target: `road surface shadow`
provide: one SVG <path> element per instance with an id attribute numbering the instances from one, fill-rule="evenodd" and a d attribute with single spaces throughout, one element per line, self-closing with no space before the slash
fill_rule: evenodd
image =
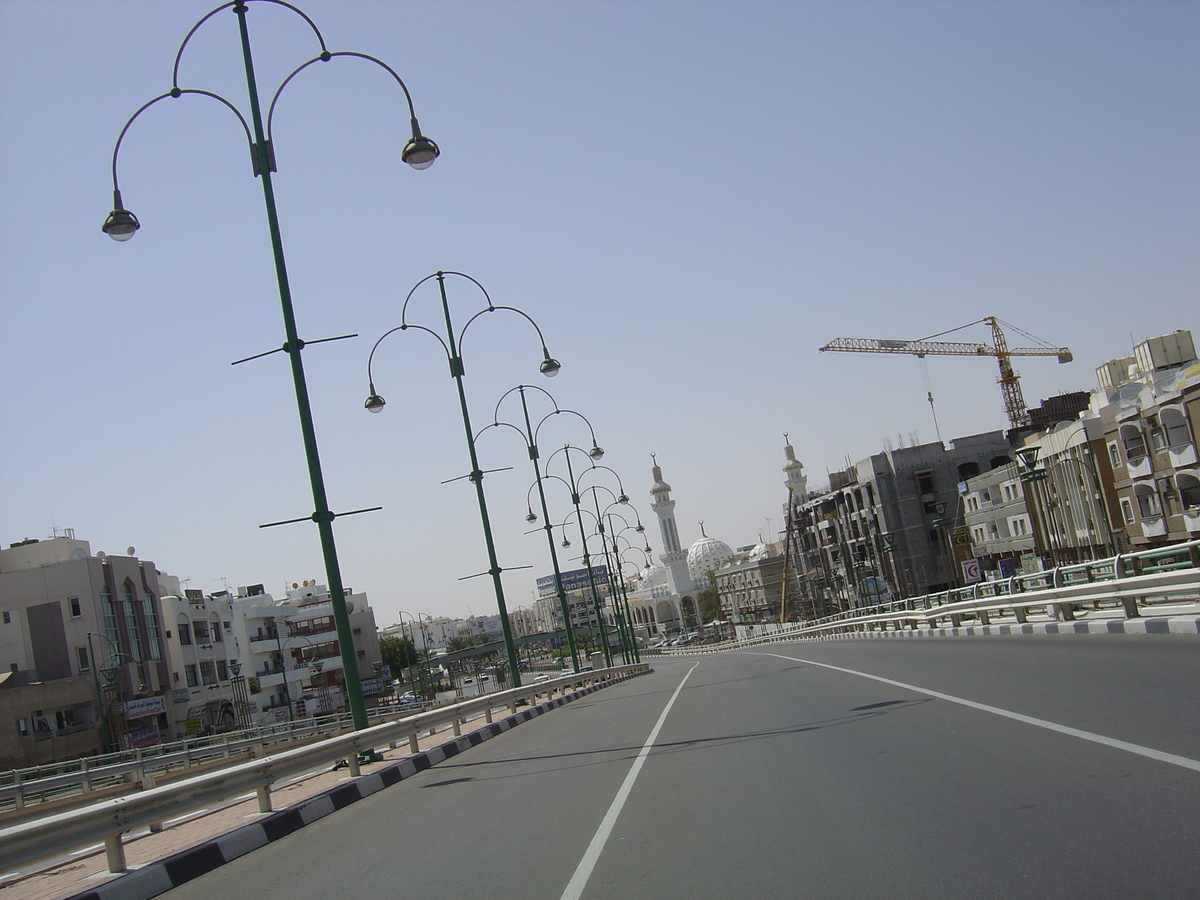
<path id="1" fill-rule="evenodd" d="M 847 715 L 815 721 L 792 727 L 656 743 L 651 751 L 650 756 L 703 749 L 707 746 L 727 745 L 795 735 L 858 723 L 874 718 L 890 715 L 897 710 L 933 702 L 933 697 L 909 700 L 887 701 L 850 710 Z M 618 746 L 554 754 L 544 754 L 473 762 L 465 761 L 441 764 L 440 769 L 477 769 L 542 761 L 569 763 L 553 767 L 555 772 L 634 759 L 641 752 L 642 746 Z M 545 769 L 532 771 L 447 780 L 440 784 L 448 784 L 471 780 L 484 781 L 516 777 L 540 777 L 545 774 Z"/>

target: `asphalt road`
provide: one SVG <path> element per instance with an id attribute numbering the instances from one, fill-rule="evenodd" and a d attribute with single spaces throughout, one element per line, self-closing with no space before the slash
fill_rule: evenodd
<path id="1" fill-rule="evenodd" d="M 850 641 L 780 644 L 749 652 L 653 661 L 656 671 L 566 705 L 172 891 L 174 900 L 231 896 L 305 898 L 682 898 L 1196 898 L 1200 896 L 1200 644 L 1196 637 L 1101 635 Z"/>

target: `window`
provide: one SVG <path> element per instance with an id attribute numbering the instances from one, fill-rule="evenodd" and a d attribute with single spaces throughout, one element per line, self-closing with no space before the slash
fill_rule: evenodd
<path id="1" fill-rule="evenodd" d="M 1118 448 L 1114 442 L 1107 445 L 1109 453 L 1111 464 L 1114 469 L 1123 466 Z"/>
<path id="2" fill-rule="evenodd" d="M 1163 410 L 1160 416 L 1160 420 L 1166 431 L 1167 442 L 1170 447 L 1178 448 L 1192 444 L 1191 436 L 1187 421 L 1181 413 L 1174 409 L 1169 408 Z"/>
<path id="3" fill-rule="evenodd" d="M 71 618 L 80 618 L 82 615 L 80 600 L 78 597 L 68 598 L 68 600 Z"/>
<path id="4" fill-rule="evenodd" d="M 207 623 L 200 622 L 196 622 L 192 624 L 194 636 L 197 643 L 201 644 L 209 642 L 209 635 Z"/>
<path id="5" fill-rule="evenodd" d="M 213 661 L 208 660 L 200 662 L 200 675 L 201 681 L 205 686 L 217 683 L 216 669 Z"/>
<path id="6" fill-rule="evenodd" d="M 211 628 L 211 638 L 214 643 L 222 642 L 222 630 L 219 622 L 213 622 Z"/>
<path id="7" fill-rule="evenodd" d="M 141 663 L 144 657 L 137 624 L 135 591 L 132 583 L 127 580 L 124 584 L 124 602 L 121 607 L 126 633 L 129 637 L 129 649 L 134 662 Z"/>
<path id="8" fill-rule="evenodd" d="M 28 719 L 23 718 L 17 720 L 17 733 L 19 737 L 26 737 L 30 736 L 30 724 Z"/>
<path id="9" fill-rule="evenodd" d="M 150 592 L 143 590 L 143 615 L 150 647 L 150 656 L 152 660 L 160 661 L 164 660 L 161 635 L 158 619 L 156 600 Z"/>
<path id="10" fill-rule="evenodd" d="M 81 646 L 76 648 L 77 659 L 80 673 L 85 673 L 90 671 L 90 660 L 87 646 Z"/>
<path id="11" fill-rule="evenodd" d="M 1146 455 L 1146 447 L 1142 433 L 1136 425 L 1130 424 L 1121 425 L 1120 434 L 1124 447 L 1126 457 L 1132 460 L 1140 459 Z"/>
<path id="12" fill-rule="evenodd" d="M 1200 480 L 1193 476 L 1185 474 L 1178 474 L 1177 479 L 1180 495 L 1181 504 L 1186 508 L 1191 508 L 1200 507 Z"/>
<path id="13" fill-rule="evenodd" d="M 1153 451 L 1157 453 L 1162 452 L 1167 448 L 1167 440 L 1164 430 L 1160 427 L 1153 427 L 1150 433 L 1150 441 Z"/>
<path id="14" fill-rule="evenodd" d="M 1156 516 L 1160 514 L 1161 509 L 1157 493 L 1150 489 L 1145 490 L 1139 490 L 1136 495 L 1140 514 L 1143 518 Z"/>
<path id="15" fill-rule="evenodd" d="M 1131 501 L 1127 498 L 1121 498 L 1121 505 L 1123 517 L 1126 524 L 1132 524 L 1135 522 L 1135 518 Z"/>
<path id="16" fill-rule="evenodd" d="M 922 494 L 930 494 L 935 493 L 935 486 L 932 472 L 918 473 L 916 476 L 919 492 Z"/>
<path id="17" fill-rule="evenodd" d="M 189 625 L 185 623 L 180 623 L 178 627 L 179 633 L 179 641 L 181 645 L 191 645 L 192 643 L 191 631 Z"/>
<path id="18" fill-rule="evenodd" d="M 217 677 L 219 681 L 226 681 L 229 677 L 228 675 L 227 664 L 225 660 L 217 660 L 216 664 L 217 670 Z"/>
<path id="19" fill-rule="evenodd" d="M 3 611 L 3 624 L 11 624 L 11 613 L 8 611 Z"/>
<path id="20" fill-rule="evenodd" d="M 196 687 L 198 684 L 197 669 L 195 665 L 189 664 L 185 666 L 185 675 L 188 687 Z"/>

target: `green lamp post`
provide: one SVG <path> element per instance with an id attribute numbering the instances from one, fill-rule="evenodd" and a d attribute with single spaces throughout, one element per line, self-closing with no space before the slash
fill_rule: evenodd
<path id="1" fill-rule="evenodd" d="M 489 563 L 487 574 L 491 576 L 500 617 L 506 652 L 514 687 L 521 687 L 519 663 L 514 644 L 501 577 L 502 571 L 497 559 L 483 485 L 484 472 L 479 465 L 463 380 L 464 368 L 461 353 L 462 339 L 469 327 L 484 314 L 500 311 L 512 312 L 524 318 L 536 330 L 543 356 L 538 370 L 548 377 L 554 377 L 562 365 L 550 355 L 540 329 L 531 317 L 515 307 L 494 305 L 485 288 L 474 278 L 461 272 L 439 271 L 422 279 L 408 293 L 402 306 L 401 324 L 387 331 L 375 342 L 368 359 L 369 395 L 364 403 L 366 410 L 375 413 L 381 412 L 387 402 L 377 393 L 373 380 L 372 369 L 373 357 L 381 342 L 394 332 L 412 329 L 430 334 L 441 344 L 446 354 L 451 376 L 455 380 L 472 471 L 466 476 L 475 486 Z M 446 338 L 427 327 L 409 322 L 407 316 L 408 305 L 416 291 L 432 279 L 436 279 L 439 288 Z M 486 306 L 472 315 L 456 335 L 450 311 L 445 284 L 447 276 L 465 279 L 477 287 L 484 295 Z"/>
<path id="2" fill-rule="evenodd" d="M 289 357 L 314 507 L 312 515 L 287 522 L 312 521 L 317 524 L 354 725 L 357 730 L 367 727 L 367 721 L 332 525 L 337 516 L 328 505 L 301 353 L 306 345 L 334 339 L 301 340 L 295 320 L 271 175 L 276 169 L 270 129 L 274 108 L 281 92 L 298 74 L 317 62 L 327 63 L 334 59 L 351 58 L 367 61 L 386 70 L 405 92 L 412 134 L 401 153 L 401 160 L 416 169 L 427 169 L 440 154 L 437 145 L 421 133 L 407 87 L 392 68 L 376 58 L 357 52 L 330 52 L 320 32 L 310 18 L 294 6 L 281 0 L 237 0 L 217 7 L 197 22 L 185 37 L 176 56 L 171 89 L 140 106 L 121 131 L 114 149 L 112 166 L 114 207 L 101 229 L 116 241 L 129 241 L 141 226 L 136 216 L 124 206 L 117 178 L 117 159 L 123 139 L 138 116 L 163 99 L 194 95 L 214 99 L 233 112 L 243 127 L 249 146 L 254 176 L 261 178 L 285 331 L 285 343 L 279 348 L 247 359 L 284 351 Z M 276 90 L 269 107 L 265 127 L 251 51 L 247 17 L 250 2 L 269 2 L 297 13 L 311 29 L 319 46 L 319 53 L 292 71 Z M 247 85 L 251 125 L 232 102 L 210 91 L 179 87 L 180 61 L 191 37 L 209 20 L 224 10 L 231 10 L 237 18 Z"/>

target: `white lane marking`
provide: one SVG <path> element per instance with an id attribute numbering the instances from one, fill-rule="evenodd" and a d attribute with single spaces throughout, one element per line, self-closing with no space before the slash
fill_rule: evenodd
<path id="1" fill-rule="evenodd" d="M 620 813 L 628 797 L 644 763 L 673 705 L 689 677 L 700 662 L 696 662 L 687 672 L 661 713 L 648 738 L 628 773 L 566 888 L 561 896 L 561 900 L 577 900 L 581 895 Z"/>
<path id="2" fill-rule="evenodd" d="M 799 662 L 865 678 L 996 715 L 1049 730 L 1195 771 L 1200 771 L 1200 761 L 1056 723 L 890 679 L 883 677 L 819 662 L 771 653 L 753 653 L 759 655 Z"/>

